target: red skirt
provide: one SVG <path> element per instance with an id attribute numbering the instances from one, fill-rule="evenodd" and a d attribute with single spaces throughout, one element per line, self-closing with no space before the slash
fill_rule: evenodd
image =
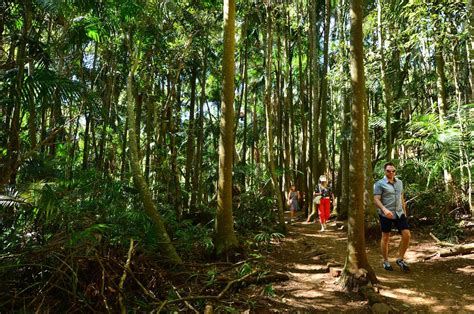
<path id="1" fill-rule="evenodd" d="M 319 214 L 320 222 L 322 223 L 326 223 L 330 216 L 330 199 L 328 198 L 322 198 L 320 203 L 319 206 Z"/>

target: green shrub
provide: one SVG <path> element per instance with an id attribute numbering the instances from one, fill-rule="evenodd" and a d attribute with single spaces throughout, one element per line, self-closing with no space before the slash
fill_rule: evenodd
<path id="1" fill-rule="evenodd" d="M 433 234 L 438 238 L 444 241 L 454 243 L 458 243 L 459 238 L 463 233 L 463 231 L 452 216 L 448 215 L 436 214 L 436 222 L 433 227 Z"/>

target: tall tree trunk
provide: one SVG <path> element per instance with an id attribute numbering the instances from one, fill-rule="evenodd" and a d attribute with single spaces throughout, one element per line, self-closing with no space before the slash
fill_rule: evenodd
<path id="1" fill-rule="evenodd" d="M 391 84 L 388 79 L 385 60 L 385 37 L 383 32 L 382 17 L 382 0 L 377 0 L 378 18 L 378 38 L 380 50 L 380 64 L 382 83 L 382 89 L 386 110 L 386 124 L 385 128 L 386 132 L 386 160 L 392 160 L 392 128 L 391 124 L 392 108 L 392 93 Z"/>
<path id="2" fill-rule="evenodd" d="M 147 94 L 145 98 L 146 119 L 145 128 L 146 141 L 145 144 L 145 169 L 144 173 L 145 179 L 149 185 L 150 183 L 151 162 L 152 156 L 152 146 L 154 130 L 154 123 L 153 125 L 154 117 L 154 101 L 150 96 L 153 92 L 151 73 L 150 72 L 145 80 Z"/>
<path id="3" fill-rule="evenodd" d="M 351 107 L 349 94 L 349 90 L 343 90 L 343 103 L 342 122 L 343 120 L 341 135 L 341 142 L 340 165 L 341 188 L 341 192 L 338 204 L 338 219 L 343 220 L 347 219 L 348 217 L 350 198 L 350 160 L 351 141 L 350 143 L 351 133 L 350 123 L 351 119 Z"/>
<path id="4" fill-rule="evenodd" d="M 153 223 L 157 236 L 157 241 L 160 245 L 158 247 L 163 257 L 173 264 L 182 264 L 182 260 L 178 255 L 171 241 L 164 225 L 161 217 L 156 207 L 152 197 L 151 192 L 142 172 L 138 150 L 138 143 L 136 131 L 135 100 L 133 93 L 134 74 L 138 66 L 138 51 L 133 51 L 133 47 L 130 47 L 131 53 L 130 51 L 132 65 L 127 80 L 127 108 L 128 120 L 130 125 L 129 130 L 129 139 L 130 163 L 135 184 L 141 196 L 145 212 Z M 131 46 L 131 41 L 128 42 Z"/>
<path id="5" fill-rule="evenodd" d="M 370 221 L 378 223 L 378 217 L 374 203 L 373 188 L 374 184 L 373 175 L 372 152 L 372 146 L 369 129 L 369 115 L 368 106 L 367 102 L 364 102 L 363 112 L 364 116 L 364 143 L 363 141 L 365 158 L 364 159 L 364 173 L 366 174 L 365 179 L 364 204 L 364 208 L 365 218 L 372 218 L 370 219 L 366 219 L 366 221 Z"/>
<path id="6" fill-rule="evenodd" d="M 247 161 L 247 153 L 248 147 L 247 143 L 248 123 L 248 117 L 247 113 L 248 107 L 248 92 L 249 88 L 248 83 L 249 83 L 248 76 L 248 53 L 249 41 L 245 39 L 245 44 L 244 55 L 245 59 L 244 64 L 243 83 L 245 88 L 244 91 L 244 96 L 243 100 L 244 102 L 243 125 L 243 138 L 242 151 L 241 156 L 242 154 L 241 163 L 242 167 L 245 168 Z M 245 172 L 243 171 L 240 179 L 240 183 L 242 190 L 242 192 L 246 190 L 246 181 Z"/>
<path id="7" fill-rule="evenodd" d="M 298 78 L 299 98 L 298 98 L 300 110 L 301 128 L 301 148 L 298 152 L 300 156 L 301 171 L 302 175 L 303 186 L 301 190 L 306 196 L 308 202 L 312 201 L 311 200 L 310 191 L 309 192 L 308 181 L 311 179 L 308 179 L 307 164 L 307 121 L 306 117 L 307 109 L 307 104 L 305 92 L 305 74 L 306 72 L 303 66 L 302 60 L 302 56 L 304 52 L 302 48 L 301 40 L 303 29 L 300 27 L 297 34 L 296 42 L 298 50 Z M 301 5 L 299 0 L 297 2 L 297 10 L 298 16 L 303 16 Z M 308 215 L 308 210 L 305 206 L 305 214 Z M 292 133 L 296 136 L 295 132 L 293 130 Z"/>
<path id="8" fill-rule="evenodd" d="M 319 171 L 320 157 L 319 143 L 320 139 L 320 126 L 319 122 L 320 116 L 320 110 L 318 92 L 317 75 L 319 71 L 318 67 L 319 41 L 319 32 L 317 28 L 316 14 L 317 6 L 317 0 L 311 0 L 310 7 L 310 36 L 309 43 L 310 65 L 310 83 L 309 87 L 311 91 L 311 106 L 312 116 L 310 120 L 310 123 L 312 127 L 312 142 L 311 149 L 312 147 L 311 158 L 312 178 L 313 184 L 317 184 L 320 173 Z"/>
<path id="9" fill-rule="evenodd" d="M 327 100 L 328 96 L 328 83 L 327 76 L 329 61 L 329 38 L 330 30 L 331 8 L 331 0 L 325 0 L 325 18 L 324 31 L 323 66 L 321 80 L 321 87 L 319 99 L 319 104 L 321 115 L 321 122 L 319 135 L 320 147 L 320 162 L 318 166 L 319 168 L 318 172 L 321 173 L 327 174 L 328 170 L 328 147 L 327 142 L 328 104 Z"/>
<path id="10" fill-rule="evenodd" d="M 364 200 L 365 180 L 364 161 L 365 157 L 364 148 L 364 107 L 366 103 L 364 68 L 363 60 L 364 56 L 363 47 L 363 38 L 362 25 L 363 21 L 362 0 L 351 0 L 351 72 L 353 96 L 352 108 L 351 139 L 352 144 L 351 157 L 350 177 L 351 185 L 351 207 L 349 211 L 348 230 L 348 240 L 346 262 L 343 271 L 343 282 L 345 287 L 352 290 L 365 282 L 363 279 L 371 281 L 373 283 L 378 282 L 375 274 L 368 261 L 366 253 L 364 229 Z"/>
<path id="11" fill-rule="evenodd" d="M 129 120 L 128 115 L 125 120 L 125 123 L 122 138 L 122 153 L 120 177 L 120 180 L 123 181 L 125 180 L 125 174 L 127 170 L 127 164 L 128 166 L 126 155 L 127 155 L 126 150 L 127 146 L 129 146 L 127 137 L 129 126 Z"/>
<path id="12" fill-rule="evenodd" d="M 271 4 L 267 3 L 266 6 L 266 20 L 267 26 L 265 60 L 265 89 L 264 96 L 266 123 L 266 133 L 268 145 L 268 157 L 269 169 L 274 196 L 277 203 L 279 228 L 282 232 L 286 232 L 286 228 L 284 216 L 283 202 L 281 196 L 279 185 L 275 170 L 274 152 L 273 143 L 273 115 L 271 95 L 272 93 L 271 89 L 272 83 L 272 45 L 273 47 L 272 18 L 273 14 Z"/>
<path id="13" fill-rule="evenodd" d="M 291 181 L 295 182 L 294 168 L 290 171 L 292 164 L 294 153 L 292 156 L 290 143 L 292 135 L 290 127 L 290 123 L 293 109 L 292 102 L 292 92 L 290 88 L 291 84 L 291 68 L 292 58 L 290 48 L 291 43 L 289 41 L 289 15 L 287 6 L 287 2 L 284 3 L 285 21 L 283 30 L 284 34 L 284 72 L 283 79 L 285 83 L 283 91 L 284 92 L 283 99 L 284 104 L 283 115 L 283 153 L 284 151 L 283 159 L 285 171 L 285 191 L 289 190 L 289 185 Z"/>
<path id="14" fill-rule="evenodd" d="M 185 182 L 185 191 L 189 192 L 191 184 L 193 159 L 195 154 L 194 148 L 195 148 L 194 138 L 195 130 L 194 123 L 195 125 L 195 111 L 196 91 L 197 69 L 197 65 L 193 64 L 191 71 L 191 80 L 190 85 L 191 89 L 190 102 L 189 117 L 189 121 L 187 133 L 186 154 Z"/>
<path id="15" fill-rule="evenodd" d="M 281 94 L 283 81 L 282 74 L 281 53 L 282 47 L 281 40 L 281 36 L 276 36 L 275 69 L 275 88 L 272 89 L 273 95 L 272 108 L 273 106 L 273 124 L 281 127 L 272 129 L 275 131 L 277 147 L 278 147 L 276 155 L 275 164 L 276 168 L 282 169 L 284 164 L 283 129 L 284 128 L 283 119 L 282 96 Z M 278 175 L 278 185 L 280 188 L 281 199 L 285 200 L 285 191 L 289 189 L 289 183 L 285 182 L 287 169 L 283 169 L 286 175 Z M 276 23 L 276 34 L 280 35 L 281 31 L 279 23 Z"/>
<path id="16" fill-rule="evenodd" d="M 170 107 L 169 134 L 170 132 L 170 145 L 169 143 L 170 153 L 171 172 L 173 175 L 171 181 L 170 195 L 172 196 L 172 203 L 178 217 L 182 217 L 182 207 L 181 196 L 180 181 L 179 179 L 180 175 L 180 171 L 178 168 L 178 153 L 176 143 L 176 136 L 179 132 L 179 126 L 181 115 L 181 91 L 182 83 L 180 77 L 181 67 L 177 70 L 176 79 L 172 86 L 172 99 L 176 99 L 176 108 Z"/>
<path id="17" fill-rule="evenodd" d="M 446 89 L 445 61 L 444 58 L 441 45 L 440 43 L 435 43 L 435 56 L 437 83 L 436 81 L 438 97 L 438 101 L 439 119 L 441 127 L 443 128 L 445 124 L 445 119 L 447 116 L 448 109 Z M 445 162 L 443 173 L 446 191 L 449 191 L 452 180 L 452 177 Z"/>
<path id="18" fill-rule="evenodd" d="M 99 143 L 99 162 L 98 160 L 99 169 L 102 169 L 106 174 L 106 170 L 104 167 L 106 155 L 105 151 L 108 135 L 107 131 L 110 126 L 111 111 L 112 103 L 113 83 L 114 85 L 115 75 L 112 74 L 115 73 L 115 56 L 110 59 L 112 59 L 107 68 L 105 83 L 105 89 L 103 97 L 103 103 L 105 108 L 104 113 L 104 121 L 102 125 L 102 131 L 101 137 Z M 112 52 L 108 51 L 111 56 Z"/>
<path id="19" fill-rule="evenodd" d="M 37 143 L 37 133 L 36 112 L 35 99 L 33 87 L 33 82 L 31 81 L 28 84 L 28 100 L 29 110 L 28 125 L 30 144 L 30 149 L 35 150 Z M 30 61 L 28 69 L 28 76 L 29 80 L 34 80 L 34 62 Z"/>
<path id="20" fill-rule="evenodd" d="M 440 123 L 444 126 L 444 119 L 446 118 L 447 114 L 448 105 L 447 104 L 446 85 L 445 64 L 444 58 L 441 46 L 441 44 L 436 44 L 435 51 L 436 71 L 437 81 L 436 81 L 438 97 L 438 106 Z"/>
<path id="21" fill-rule="evenodd" d="M 469 22 L 468 26 L 469 36 L 469 40 L 467 41 L 468 49 L 467 49 L 469 69 L 469 78 L 470 94 L 468 98 L 468 103 L 474 103 L 474 0 L 470 0 L 468 6 L 468 10 Z"/>
<path id="22" fill-rule="evenodd" d="M 202 161 L 203 139 L 204 117 L 204 104 L 206 100 L 206 78 L 207 64 L 206 55 L 207 48 L 204 48 L 203 56 L 203 60 L 201 82 L 201 87 L 198 119 L 196 147 L 196 155 L 194 159 L 194 170 L 192 178 L 192 190 L 191 195 L 190 208 L 194 208 L 197 204 L 198 205 L 202 203 L 202 192 L 201 194 L 202 186 L 201 182 L 202 174 Z"/>
<path id="23" fill-rule="evenodd" d="M 470 161 L 467 147 L 465 139 L 460 141 L 459 150 L 460 162 L 459 166 L 461 179 L 461 186 L 466 187 L 470 212 L 474 214 L 474 207 L 472 199 L 472 175 L 469 162 Z M 463 138 L 467 138 L 466 131 L 464 127 L 463 111 L 461 107 L 462 103 L 462 93 L 460 81 L 460 73 L 459 64 L 461 63 L 459 53 L 459 49 L 456 49 L 454 54 L 453 71 L 453 75 L 456 89 L 457 103 L 457 117 L 461 135 Z M 467 181 L 464 173 L 464 168 L 466 168 L 467 176 Z"/>
<path id="24" fill-rule="evenodd" d="M 218 255 L 225 254 L 235 249 L 238 244 L 233 225 L 232 196 L 232 176 L 234 144 L 233 142 L 234 114 L 233 102 L 234 98 L 234 77 L 235 67 L 234 63 L 235 43 L 235 0 L 224 0 L 224 46 L 222 67 L 223 81 L 223 95 L 221 108 L 220 129 L 219 158 L 219 170 L 217 208 L 215 223 L 215 242 L 216 252 Z"/>
<path id="25" fill-rule="evenodd" d="M 21 33 L 18 49 L 16 63 L 18 70 L 13 96 L 13 111 L 9 135 L 9 140 L 7 150 L 7 159 L 0 169 L 0 187 L 9 182 L 15 183 L 16 179 L 16 174 L 20 152 L 21 111 L 22 103 L 22 91 L 24 83 L 24 68 L 26 60 L 26 49 L 29 31 L 32 26 L 33 9 L 31 0 L 25 0 L 22 4 L 23 27 Z"/>
<path id="26" fill-rule="evenodd" d="M 350 177 L 349 179 L 351 142 L 350 143 L 351 135 L 351 101 L 352 93 L 350 89 L 349 82 L 351 81 L 350 72 L 350 65 L 347 63 L 341 63 L 340 68 L 341 73 L 344 73 L 344 82 L 341 88 L 342 102 L 341 118 L 342 122 L 341 131 L 340 164 L 338 179 L 339 180 L 337 210 L 339 220 L 346 220 L 348 217 L 350 198 Z M 344 60 L 349 60 L 349 42 L 346 33 L 347 33 L 346 24 L 348 8 L 348 2 L 343 0 L 339 8 L 338 23 L 338 31 L 341 43 L 341 48 Z"/>

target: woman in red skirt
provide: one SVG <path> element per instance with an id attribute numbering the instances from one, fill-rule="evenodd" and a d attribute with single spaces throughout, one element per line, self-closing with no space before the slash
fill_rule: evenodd
<path id="1" fill-rule="evenodd" d="M 320 198 L 318 209 L 319 216 L 321 225 L 321 231 L 325 231 L 326 227 L 326 223 L 330 216 L 330 197 L 331 193 L 329 188 L 327 185 L 327 179 L 325 175 L 321 175 L 319 178 L 319 183 L 316 187 L 313 195 Z"/>

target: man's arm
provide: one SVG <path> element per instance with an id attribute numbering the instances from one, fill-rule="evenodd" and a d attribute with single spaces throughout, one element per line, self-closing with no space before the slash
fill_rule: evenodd
<path id="1" fill-rule="evenodd" d="M 381 195 L 374 195 L 374 202 L 378 208 L 382 209 L 381 210 L 387 218 L 392 219 L 393 217 L 393 213 L 386 208 L 385 208 L 381 201 Z"/>

